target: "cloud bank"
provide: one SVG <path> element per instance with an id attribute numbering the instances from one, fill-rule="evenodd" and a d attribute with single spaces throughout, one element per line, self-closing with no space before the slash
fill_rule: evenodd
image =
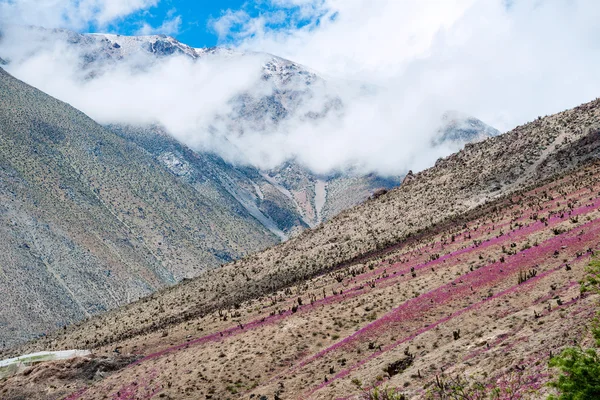
<path id="1" fill-rule="evenodd" d="M 271 0 L 272 4 L 287 8 L 293 17 L 288 18 L 289 24 L 282 27 L 277 21 L 278 9 L 255 18 L 247 16 L 228 30 L 219 32 L 224 43 L 233 43 L 244 49 L 267 51 L 309 66 L 325 74 L 397 88 L 399 92 L 409 90 L 419 93 L 419 97 L 437 99 L 478 117 L 504 130 L 541 115 L 562 110 L 599 96 L 600 81 L 594 77 L 600 46 L 596 38 L 600 32 L 600 24 L 595 23 L 600 16 L 600 3 L 593 0 L 546 0 L 542 1 L 474 0 Z M 308 19 L 312 21 L 299 29 L 295 21 Z"/>
<path id="2" fill-rule="evenodd" d="M 258 14 L 249 9 L 228 10 L 208 23 L 223 43 L 247 54 L 242 56 L 207 57 L 195 62 L 183 56 L 157 60 L 136 56 L 123 63 L 103 66 L 103 74 L 89 80 L 81 67 L 81 51 L 59 40 L 47 42 L 5 27 L 6 37 L 0 44 L 0 57 L 12 59 L 7 69 L 17 77 L 81 109 L 101 123 L 161 123 L 179 140 L 195 148 L 215 151 L 229 159 L 268 169 L 292 157 L 320 174 L 350 167 L 386 175 L 425 168 L 456 148 L 432 148 L 431 139 L 445 110 L 457 110 L 474 116 L 503 131 L 540 116 L 560 111 L 599 96 L 600 84 L 596 71 L 600 61 L 600 3 L 590 0 L 505 1 L 501 0 L 271 0 L 259 3 L 267 7 Z M 218 117 L 235 111 L 230 100 L 241 92 L 269 95 L 274 86 L 261 80 L 265 56 L 253 52 L 276 54 L 314 69 L 326 82 L 312 89 L 309 100 L 300 105 L 296 117 L 261 130 L 246 125 L 242 135 Z M 152 0 L 121 2 L 91 0 L 77 2 L 77 11 L 53 14 L 57 26 L 75 27 L 90 21 L 100 24 L 154 4 Z M 13 21 L 33 24 L 39 16 L 28 0 L 7 3 L 0 0 L 0 24 L 8 14 Z M 333 98 L 341 98 L 344 110 L 328 113 L 326 118 L 313 119 L 301 117 Z M 74 2 L 56 0 L 58 8 Z"/>
<path id="3" fill-rule="evenodd" d="M 0 15 L 2 20 L 17 24 L 40 26 L 49 28 L 84 29 L 92 25 L 102 28 L 118 19 L 123 18 L 141 10 L 146 10 L 157 5 L 160 0 L 0 0 Z"/>

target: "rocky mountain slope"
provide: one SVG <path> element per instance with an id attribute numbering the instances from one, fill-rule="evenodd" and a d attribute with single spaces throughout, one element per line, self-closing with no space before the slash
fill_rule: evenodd
<path id="1" fill-rule="evenodd" d="M 1 205 L 0 220 L 0 291 L 3 299 L 0 314 L 0 338 L 4 345 L 22 341 L 44 332 L 126 303 L 168 285 L 277 242 L 277 238 L 252 216 L 223 188 L 208 184 L 201 188 L 182 184 L 175 173 L 153 158 L 147 151 L 103 128 L 77 110 L 15 79 L 2 70 L 0 74 L 0 186 Z"/>
<path id="2" fill-rule="evenodd" d="M 441 367 L 447 374 L 475 374 L 490 384 L 519 383 L 519 390 L 545 391 L 547 356 L 585 334 L 582 328 L 594 311 L 595 296 L 579 297 L 577 284 L 593 252 L 598 249 L 600 174 L 600 100 L 519 127 L 503 135 L 470 145 L 421 173 L 408 175 L 402 186 L 345 212 L 285 243 L 214 270 L 125 307 L 88 320 L 3 354 L 8 357 L 40 350 L 91 348 L 94 357 L 35 366 L 0 383 L 0 392 L 7 398 L 28 395 L 41 398 L 106 398 L 228 398 L 307 399 L 357 398 L 363 389 L 389 385 L 406 393 L 409 398 L 419 398 L 434 386 Z M 92 364 L 117 362 L 122 356 L 138 359 L 123 370 L 87 375 L 79 373 Z"/>
<path id="3" fill-rule="evenodd" d="M 442 114 L 442 127 L 434 139 L 434 144 L 439 145 L 446 144 L 461 149 L 466 143 L 473 143 L 484 140 L 490 137 L 498 136 L 501 132 L 485 124 L 481 121 L 477 119 L 455 111 L 449 112 Z"/>
<path id="4" fill-rule="evenodd" d="M 243 60 L 251 56 L 261 58 L 262 66 L 255 83 L 248 89 L 232 96 L 213 119 L 213 123 L 202 128 L 223 139 L 222 146 L 228 146 L 227 137 L 258 131 L 267 134 L 281 128 L 281 125 L 292 120 L 318 120 L 344 112 L 344 103 L 336 85 L 303 65 L 268 54 L 248 54 L 223 48 L 193 48 L 165 35 L 139 36 L 127 36 L 103 34 L 81 34 L 66 30 L 49 30 L 30 26 L 18 34 L 37 46 L 26 52 L 15 50 L 14 33 L 9 32 L 0 43 L 0 55 L 6 53 L 12 56 L 12 62 L 17 63 L 58 45 L 71 55 L 79 66 L 77 79 L 88 81 L 100 77 L 113 67 L 125 65 L 133 71 L 142 71 L 157 63 L 179 56 L 195 61 L 229 59 Z M 206 179 L 216 179 L 211 185 L 222 186 L 271 232 L 282 239 L 296 235 L 307 227 L 313 227 L 344 210 L 362 202 L 379 189 L 389 189 L 398 185 L 403 176 L 388 177 L 344 171 L 320 176 L 291 159 L 272 169 L 261 169 L 246 165 L 242 168 L 202 149 L 195 149 L 204 169 L 214 171 Z M 159 162 L 183 163 L 193 169 L 198 165 L 189 151 L 166 138 L 164 129 L 158 126 L 116 126 L 110 128 L 149 150 Z M 499 133 L 475 118 L 452 113 L 452 117 L 442 121 L 444 125 L 433 145 L 446 145 L 456 150 L 467 144 Z M 229 153 L 237 154 L 243 159 L 240 149 L 231 146 Z M 361 92 L 361 87 L 352 87 L 352 91 Z M 200 169 L 193 174 L 204 174 Z M 174 152 L 173 146 L 182 148 Z"/>
<path id="5" fill-rule="evenodd" d="M 262 171 L 253 167 L 228 163 L 218 156 L 212 153 L 193 151 L 173 138 L 159 126 L 142 128 L 133 126 L 111 125 L 106 127 L 121 137 L 138 145 L 146 150 L 159 162 L 180 178 L 182 183 L 189 184 L 201 191 L 204 186 L 217 187 L 228 192 L 235 200 L 268 229 L 283 241 L 307 228 L 315 226 L 345 209 L 360 203 L 373 194 L 377 189 L 394 187 L 400 183 L 397 179 L 385 179 L 373 175 L 365 176 L 356 176 L 348 174 L 338 174 L 319 177 L 296 163 L 286 163 L 275 169 Z"/>
<path id="6" fill-rule="evenodd" d="M 309 226 L 291 194 L 265 174 L 252 167 L 232 165 L 213 153 L 195 152 L 174 139 L 159 126 L 141 128 L 133 126 L 113 125 L 106 127 L 121 137 L 142 147 L 159 163 L 175 174 L 182 184 L 190 185 L 200 192 L 219 190 L 228 193 L 233 201 L 237 202 L 237 206 L 244 209 L 281 240 L 286 240 L 288 236 Z"/>

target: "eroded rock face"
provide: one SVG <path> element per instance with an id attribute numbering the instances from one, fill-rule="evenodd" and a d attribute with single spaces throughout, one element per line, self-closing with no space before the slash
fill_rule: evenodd
<path id="1" fill-rule="evenodd" d="M 0 342 L 5 346 L 32 338 L 97 313 L 106 311 L 219 265 L 278 242 L 277 238 L 255 219 L 222 187 L 205 185 L 202 190 L 196 190 L 184 181 L 191 172 L 189 162 L 176 157 L 176 151 L 160 160 L 141 147 L 100 126 L 77 110 L 15 79 L 0 69 L 0 222 L 0 289 L 3 298 L 0 313 Z"/>

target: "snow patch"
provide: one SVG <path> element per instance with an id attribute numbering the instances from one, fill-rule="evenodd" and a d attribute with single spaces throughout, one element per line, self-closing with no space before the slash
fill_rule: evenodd
<path id="1" fill-rule="evenodd" d="M 88 356 L 92 353 L 88 350 L 66 350 L 62 351 L 45 351 L 23 355 L 18 357 L 0 360 L 0 379 L 11 375 L 28 366 L 42 362 L 72 359 L 72 358 Z"/>
<path id="2" fill-rule="evenodd" d="M 171 152 L 167 152 L 162 154 L 157 159 L 162 162 L 172 173 L 178 176 L 185 176 L 191 174 L 191 168 L 187 162 L 181 159 L 175 154 Z"/>

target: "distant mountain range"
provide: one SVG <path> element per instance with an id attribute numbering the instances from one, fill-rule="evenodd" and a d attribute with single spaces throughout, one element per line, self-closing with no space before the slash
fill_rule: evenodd
<path id="1" fill-rule="evenodd" d="M 105 34 L 81 34 L 66 30 L 51 30 L 32 27 L 25 28 L 33 42 L 38 44 L 38 52 L 58 42 L 77 52 L 83 79 L 94 79 L 112 66 L 125 63 L 133 69 L 145 69 L 150 64 L 175 56 L 185 56 L 192 60 L 223 57 L 243 59 L 250 56 L 259 56 L 263 60 L 262 73 L 250 90 L 233 95 L 222 115 L 215 115 L 214 123 L 204 128 L 227 142 L 232 135 L 243 135 L 247 130 L 263 132 L 278 129 L 280 124 L 293 118 L 319 120 L 331 113 L 342 112 L 345 105 L 337 92 L 336 86 L 313 71 L 297 63 L 267 54 L 244 53 L 226 48 L 192 48 L 171 37 L 160 35 L 134 37 Z M 199 149 L 200 156 L 218 164 L 223 176 L 228 175 L 226 186 L 230 192 L 246 209 L 272 232 L 281 238 L 292 236 L 307 227 L 312 227 L 338 213 L 365 200 L 377 189 L 397 186 L 404 176 L 382 176 L 339 171 L 322 177 L 291 159 L 272 169 L 265 170 L 249 166 L 241 168 L 229 161 Z M 441 122 L 445 124 L 433 145 L 446 145 L 456 151 L 468 143 L 499 134 L 499 132 L 474 118 L 454 112 L 446 114 Z M 147 147 L 151 142 L 164 143 L 168 134 L 159 126 L 111 126 L 114 130 Z M 168 154 L 155 145 L 151 151 L 159 161 L 167 162 L 187 152 L 180 150 Z M 226 143 L 236 155 L 244 158 L 243 149 L 237 149 Z M 359 85 L 352 83 L 354 92 L 369 91 Z M 143 128 L 143 135 L 138 139 L 132 133 L 141 134 Z"/>

